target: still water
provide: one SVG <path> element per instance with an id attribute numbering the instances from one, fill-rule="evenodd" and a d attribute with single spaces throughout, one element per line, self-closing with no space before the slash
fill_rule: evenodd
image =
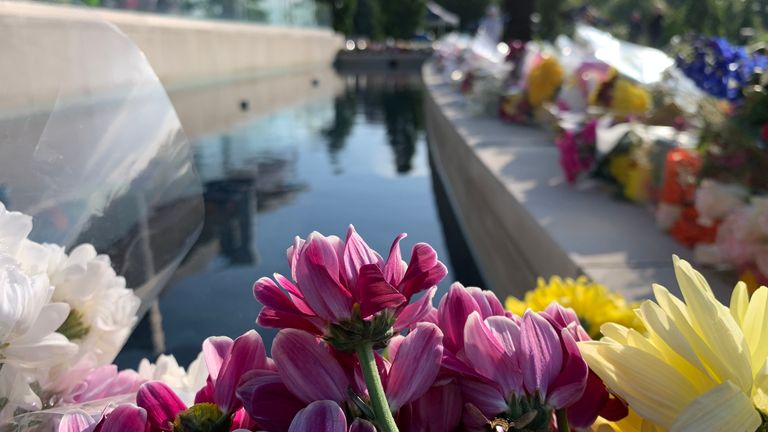
<path id="1" fill-rule="evenodd" d="M 414 242 L 430 242 L 450 271 L 440 286 L 440 296 L 457 276 L 470 285 L 479 281 L 438 180 L 432 174 L 424 128 L 422 87 L 417 74 L 342 75 L 339 94 L 315 99 L 244 122 L 222 133 L 201 137 L 193 141 L 196 165 L 204 184 L 206 217 L 202 234 L 148 316 L 143 319 L 117 360 L 120 367 L 135 367 L 141 357 L 153 358 L 156 348 L 175 355 L 183 366 L 192 360 L 200 350 L 202 340 L 208 335 L 238 336 L 255 325 L 260 306 L 251 294 L 254 280 L 277 272 L 290 275 L 285 253 L 295 234 L 305 237 L 312 231 L 343 236 L 351 223 L 373 248 L 386 254 L 395 236 L 402 231 L 410 234 L 401 245 L 406 260 Z M 258 329 L 267 342 L 275 335 L 274 329 Z"/>

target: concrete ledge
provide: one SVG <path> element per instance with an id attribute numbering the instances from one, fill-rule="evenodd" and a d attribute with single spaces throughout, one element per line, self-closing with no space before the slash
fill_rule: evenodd
<path id="1" fill-rule="evenodd" d="M 100 41 L 104 32 L 93 23 L 106 22 L 118 27 L 139 47 L 167 89 L 238 79 L 272 76 L 330 66 L 343 42 L 343 38 L 329 30 L 272 26 L 182 18 L 144 13 L 0 0 L 0 43 L 4 49 L 0 64 L 2 68 L 3 86 L 16 100 L 43 103 L 69 91 L 61 82 L 68 72 L 76 68 L 76 64 L 69 63 L 70 69 L 61 68 L 59 58 L 66 58 L 73 44 L 86 45 L 88 50 L 95 53 L 110 53 L 109 41 Z M 104 67 L 103 74 L 121 73 Z M 11 104 L 4 100 L 5 107 Z"/>
<path id="2" fill-rule="evenodd" d="M 652 282 L 661 284 L 678 293 L 671 261 L 673 253 L 691 262 L 693 253 L 658 229 L 652 214 L 636 204 L 616 200 L 598 183 L 571 187 L 564 180 L 558 161 L 558 153 L 552 136 L 540 129 L 505 124 L 496 119 L 471 115 L 465 106 L 462 96 L 427 64 L 422 70 L 428 97 L 425 104 L 429 145 L 438 172 L 452 197 L 454 209 L 488 286 L 500 295 L 519 295 L 534 287 L 537 277 L 556 275 L 571 277 L 583 274 L 631 298 L 650 297 Z M 719 299 L 727 300 L 736 281 L 734 275 L 703 271 Z"/>

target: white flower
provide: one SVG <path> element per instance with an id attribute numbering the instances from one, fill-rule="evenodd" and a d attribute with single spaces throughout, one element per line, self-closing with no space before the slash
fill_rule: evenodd
<path id="1" fill-rule="evenodd" d="M 72 310 L 62 331 L 81 348 L 76 360 L 88 354 L 93 355 L 97 362 L 97 366 L 108 364 L 112 362 L 127 339 L 136 321 L 140 300 L 126 285 L 125 279 L 116 274 L 107 255 L 99 255 L 91 244 L 83 244 L 73 249 L 68 256 L 61 246 L 46 244 L 37 246 L 25 244 L 23 248 L 27 255 L 43 256 L 41 248 L 47 250 L 47 265 L 45 270 L 54 288 L 53 300 L 68 303 Z"/>
<path id="2" fill-rule="evenodd" d="M 711 225 L 723 219 L 734 210 L 745 205 L 748 196 L 748 192 L 743 186 L 736 184 L 724 184 L 712 179 L 704 179 L 696 191 L 695 196 L 695 207 L 699 214 L 699 222 L 705 225 Z"/>
<path id="3" fill-rule="evenodd" d="M 31 389 L 30 383 L 42 380 L 44 371 L 55 363 L 72 357 L 77 351 L 77 346 L 56 331 L 66 319 L 69 313 L 69 306 L 65 303 L 50 303 L 53 288 L 44 274 L 29 276 L 24 273 L 16 261 L 7 256 L 0 256 L 0 399 L 4 407 L 0 407 L 0 421 L 4 416 L 11 415 L 17 408 L 28 409 L 39 409 L 41 404 L 39 399 Z"/>
<path id="4" fill-rule="evenodd" d="M 173 355 L 160 355 L 154 365 L 147 358 L 141 361 L 138 368 L 138 373 L 141 379 L 149 381 L 155 380 L 160 381 L 166 384 L 179 395 L 187 405 L 192 405 L 196 392 L 205 386 L 209 373 L 201 352 L 197 357 L 189 366 L 187 370 L 180 366 Z"/>
<path id="5" fill-rule="evenodd" d="M 9 212 L 1 201 L 0 204 L 0 254 L 13 257 L 15 256 L 22 242 L 28 236 L 32 229 L 32 217 L 18 212 Z"/>

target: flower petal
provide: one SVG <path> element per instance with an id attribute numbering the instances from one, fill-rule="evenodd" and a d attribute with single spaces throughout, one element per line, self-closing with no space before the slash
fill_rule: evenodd
<path id="1" fill-rule="evenodd" d="M 443 335 L 438 327 L 430 323 L 421 323 L 407 335 L 398 348 L 390 369 L 386 391 L 391 410 L 396 411 L 405 404 L 423 395 L 433 383 L 439 372 L 443 351 L 442 341 Z"/>
<path id="2" fill-rule="evenodd" d="M 187 409 L 186 405 L 180 399 L 166 384 L 158 381 L 152 381 L 142 385 L 138 391 L 136 397 L 137 405 L 146 411 L 148 423 L 154 430 L 167 431 L 172 431 L 173 427 L 172 423 L 178 414 Z"/>
<path id="3" fill-rule="evenodd" d="M 384 277 L 392 286 L 398 286 L 406 271 L 407 265 L 402 259 L 399 242 L 408 235 L 404 233 L 402 233 L 397 236 L 392 245 L 387 259 L 383 268 Z"/>
<path id="4" fill-rule="evenodd" d="M 446 349 L 454 353 L 458 353 L 464 347 L 464 330 L 466 321 L 470 314 L 474 311 L 480 312 L 480 308 L 470 294 L 460 283 L 456 282 L 450 286 L 448 293 L 442 299 L 438 308 L 438 315 L 439 327 L 444 331 L 444 345 Z"/>
<path id="5" fill-rule="evenodd" d="M 339 281 L 339 265 L 333 243 L 329 239 L 314 232 L 298 257 L 296 270 L 297 282 L 307 304 L 321 319 L 334 322 L 351 317 L 352 295 Z"/>
<path id="6" fill-rule="evenodd" d="M 267 365 L 265 348 L 260 335 L 254 330 L 250 330 L 236 339 L 229 354 L 222 365 L 218 378 L 215 382 L 214 395 L 214 400 L 224 414 L 230 414 L 238 408 L 238 401 L 235 396 L 235 392 L 241 378 L 246 372 L 255 369 L 265 369 Z"/>
<path id="7" fill-rule="evenodd" d="M 130 431 L 143 432 L 147 427 L 147 412 L 143 409 L 132 404 L 122 404 L 117 407 L 105 417 L 102 424 L 97 427 L 95 431 L 102 432 L 123 432 Z"/>
<path id="8" fill-rule="evenodd" d="M 350 225 L 348 230 L 343 253 L 343 271 L 347 285 L 354 288 L 357 284 L 357 279 L 362 266 L 371 264 L 380 269 L 383 261 L 381 256 L 368 246 L 361 236 L 355 231 L 354 226 Z M 358 302 L 361 298 L 356 295 L 356 299 Z"/>
<path id="9" fill-rule="evenodd" d="M 347 424 L 345 414 L 339 405 L 335 402 L 327 400 L 321 400 L 313 402 L 299 412 L 294 419 L 291 424 L 288 432 L 347 432 Z"/>
<path id="10" fill-rule="evenodd" d="M 493 316 L 503 316 L 505 311 L 499 300 L 493 292 L 481 289 L 477 287 L 468 287 L 467 289 L 470 294 L 478 305 L 481 315 L 483 319 Z"/>
<path id="11" fill-rule="evenodd" d="M 716 300 L 708 284 L 701 274 L 692 268 L 689 263 L 675 256 L 674 260 L 676 276 L 687 306 L 691 323 L 717 357 L 723 360 L 726 369 L 719 372 L 721 382 L 729 379 L 739 386 L 744 393 L 750 393 L 752 385 L 752 369 L 750 365 L 750 352 L 742 332 L 729 310 Z"/>
<path id="12" fill-rule="evenodd" d="M 83 432 L 90 426 L 94 424 L 94 420 L 82 410 L 77 409 L 67 413 L 62 418 L 58 426 L 58 432 Z"/>
<path id="13" fill-rule="evenodd" d="M 484 416 L 492 418 L 498 414 L 507 410 L 508 406 L 504 395 L 498 386 L 493 385 L 493 384 L 472 379 L 462 379 L 461 386 L 464 401 L 470 403 L 478 408 Z"/>
<path id="14" fill-rule="evenodd" d="M 224 336 L 213 336 L 207 338 L 203 343 L 202 350 L 209 375 L 215 383 L 215 381 L 219 374 L 220 369 L 225 359 L 229 354 L 234 343 L 232 339 Z"/>
<path id="15" fill-rule="evenodd" d="M 277 372 L 254 370 L 246 374 L 243 378 L 240 386 L 237 391 L 237 396 L 243 402 L 243 407 L 252 419 L 264 429 L 279 431 L 287 430 L 296 413 L 305 407 L 305 403 L 296 398 L 287 388 Z"/>
<path id="16" fill-rule="evenodd" d="M 293 329 L 284 329 L 278 333 L 273 343 L 272 354 L 286 387 L 300 399 L 308 403 L 313 401 L 326 399 L 340 402 L 345 399 L 349 380 L 336 359 L 331 354 L 325 344 L 309 333 Z"/>
<path id="17" fill-rule="evenodd" d="M 746 284 L 743 282 L 738 282 L 733 291 L 731 296 L 730 307 L 731 313 L 738 325 L 742 326 L 749 304 L 749 296 Z"/>
<path id="18" fill-rule="evenodd" d="M 377 432 L 375 426 L 371 423 L 365 420 L 358 418 L 356 418 L 350 426 L 349 432 Z"/>
<path id="19" fill-rule="evenodd" d="M 756 374 L 762 367 L 768 357 L 768 287 L 761 287 L 753 293 L 744 317 L 742 328 L 751 353 L 751 358 L 753 374 Z"/>
<path id="20" fill-rule="evenodd" d="M 521 364 L 523 371 L 523 380 L 525 388 L 529 394 L 539 393 L 543 399 L 547 399 L 550 385 L 558 375 L 562 367 L 563 355 L 560 339 L 552 326 L 544 317 L 529 310 L 524 314 L 521 330 L 521 350 L 526 359 Z"/>
<path id="21" fill-rule="evenodd" d="M 357 281 L 356 294 L 361 306 L 361 314 L 362 318 L 367 318 L 380 311 L 389 308 L 396 308 L 406 301 L 405 297 L 385 280 L 384 276 L 377 264 L 364 264 L 360 269 Z"/>
<path id="22" fill-rule="evenodd" d="M 717 431 L 742 432 L 753 432 L 759 428 L 762 422 L 761 417 L 752 404 L 749 398 L 735 385 L 731 381 L 726 381 L 690 403 L 686 408 L 676 419 L 670 430 L 676 432 L 697 432 L 706 430 Z"/>
<path id="23" fill-rule="evenodd" d="M 436 286 L 428 290 L 416 300 L 405 306 L 397 316 L 394 326 L 393 325 L 395 333 L 399 333 L 404 330 L 410 328 L 417 323 L 425 320 L 425 319 L 434 309 L 432 305 L 432 302 L 437 290 Z"/>
<path id="24" fill-rule="evenodd" d="M 443 279 L 447 273 L 447 269 L 437 258 L 437 254 L 431 246 L 425 243 L 417 243 L 413 248 L 410 262 L 403 278 L 398 287 L 399 291 L 408 299 L 414 294 L 427 289 L 435 285 Z"/>
<path id="25" fill-rule="evenodd" d="M 579 342 L 578 346 L 589 367 L 601 378 L 610 391 L 627 402 L 640 416 L 668 429 L 673 423 L 678 415 L 692 400 L 697 393 L 696 388 L 688 379 L 661 359 L 638 348 L 606 342 Z M 617 374 L 616 365 L 621 364 L 621 375 Z"/>
<path id="26" fill-rule="evenodd" d="M 563 367 L 558 376 L 550 386 L 550 393 L 548 399 L 550 405 L 556 409 L 564 408 L 570 406 L 580 399 L 584 393 L 589 372 L 586 362 L 582 358 L 575 340 L 568 328 L 563 328 L 561 332 L 562 345 L 564 349 Z"/>

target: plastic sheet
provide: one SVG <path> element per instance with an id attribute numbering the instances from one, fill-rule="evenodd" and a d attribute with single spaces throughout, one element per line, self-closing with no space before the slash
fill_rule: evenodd
<path id="1" fill-rule="evenodd" d="M 655 84 L 662 80 L 664 72 L 674 65 L 674 60 L 662 51 L 649 47 L 638 45 L 615 38 L 611 34 L 586 25 L 576 25 L 575 40 L 586 47 L 594 54 L 595 58 L 615 68 L 619 73 L 640 83 L 646 85 Z"/>
<path id="2" fill-rule="evenodd" d="M 166 92 L 141 51 L 115 27 L 106 23 L 70 17 L 55 20 L 30 16 L 15 16 L 0 5 L 0 20 L 2 55 L 0 62 L 0 180 L 0 199 L 9 209 L 31 214 L 34 219 L 33 240 L 60 244 L 69 247 L 82 243 L 92 243 L 100 253 L 108 254 L 118 274 L 122 274 L 142 299 L 144 306 L 157 295 L 199 233 L 203 216 L 201 185 L 193 165 L 190 146 Z"/>

